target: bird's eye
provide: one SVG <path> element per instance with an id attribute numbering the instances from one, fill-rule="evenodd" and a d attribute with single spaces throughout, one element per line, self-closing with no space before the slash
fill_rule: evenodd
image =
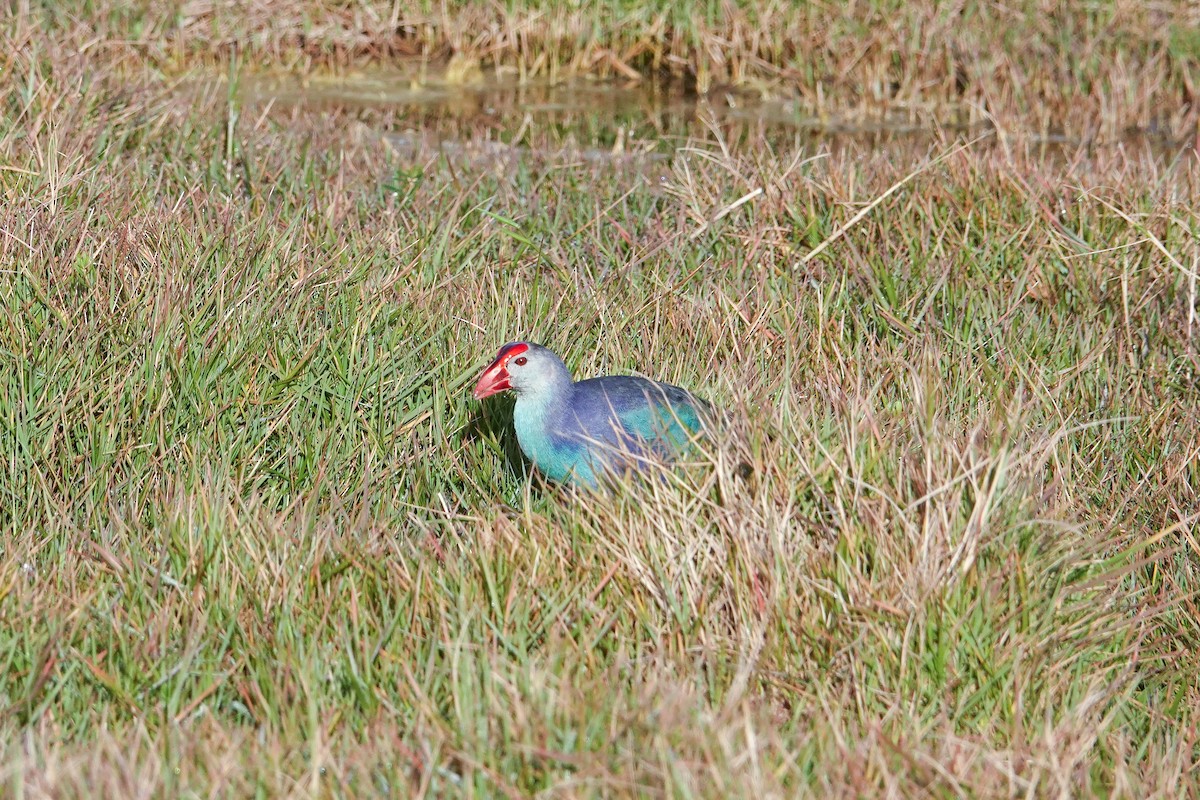
<path id="1" fill-rule="evenodd" d="M 527 362 L 527 357 L 521 356 L 514 359 L 514 363 L 518 366 L 524 366 Z"/>

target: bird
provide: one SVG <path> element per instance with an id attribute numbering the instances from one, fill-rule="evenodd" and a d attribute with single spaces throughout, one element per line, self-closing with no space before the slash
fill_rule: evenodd
<path id="1" fill-rule="evenodd" d="M 520 449 L 541 473 L 558 483 L 594 490 L 621 473 L 635 471 L 653 462 L 667 463 L 683 454 L 712 424 L 713 408 L 684 388 L 640 377 L 624 375 L 596 377 L 576 382 L 562 359 L 550 349 L 532 342 L 517 341 L 504 344 L 479 378 L 472 395 L 478 400 L 510 390 L 517 395 L 512 417 Z"/>

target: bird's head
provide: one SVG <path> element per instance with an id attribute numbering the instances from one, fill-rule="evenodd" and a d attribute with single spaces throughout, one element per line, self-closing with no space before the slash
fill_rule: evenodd
<path id="1" fill-rule="evenodd" d="M 529 342 L 512 342 L 502 346 L 492 363 L 485 369 L 474 388 L 473 395 L 478 400 L 508 390 L 513 390 L 519 395 L 552 387 L 564 381 L 569 384 L 571 377 L 561 359 L 547 348 Z"/>

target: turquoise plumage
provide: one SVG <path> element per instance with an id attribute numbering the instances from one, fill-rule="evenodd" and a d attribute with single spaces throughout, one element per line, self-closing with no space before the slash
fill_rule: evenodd
<path id="1" fill-rule="evenodd" d="M 534 343 L 514 342 L 505 345 L 480 378 L 473 395 L 479 399 L 510 389 L 517 394 L 513 417 L 520 449 L 538 470 L 554 481 L 598 488 L 605 475 L 638 468 L 652 461 L 668 461 L 684 452 L 709 423 L 711 411 L 708 405 L 680 387 L 632 376 L 607 376 L 575 382 L 562 360 L 550 350 Z"/>

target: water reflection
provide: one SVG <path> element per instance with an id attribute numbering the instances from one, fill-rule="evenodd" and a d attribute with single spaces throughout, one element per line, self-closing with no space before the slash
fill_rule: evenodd
<path id="1" fill-rule="evenodd" d="M 991 124 L 972 108 L 941 110 L 876 106 L 837 113 L 817 113 L 803 100 L 773 91 L 723 87 L 701 96 L 687 90 L 683 82 L 573 79 L 568 81 L 524 80 L 514 71 L 483 71 L 476 64 L 451 62 L 440 66 L 417 60 L 384 69 L 319 75 L 259 74 L 239 78 L 239 91 L 245 101 L 316 110 L 347 110 L 380 127 L 398 152 L 436 150 L 458 158 L 492 160 L 522 157 L 532 149 L 562 152 L 584 163 L 642 164 L 662 160 L 689 139 L 718 139 L 733 147 L 749 141 L 783 149 L 805 146 L 834 150 L 927 149 L 957 138 L 975 138 L 991 130 Z M 995 137 L 1054 160 L 1075 158 L 1096 145 L 1050 133 L 1008 133 Z M 1144 132 L 1104 147 L 1133 146 L 1154 151 L 1158 157 L 1174 157 L 1185 144 Z"/>

